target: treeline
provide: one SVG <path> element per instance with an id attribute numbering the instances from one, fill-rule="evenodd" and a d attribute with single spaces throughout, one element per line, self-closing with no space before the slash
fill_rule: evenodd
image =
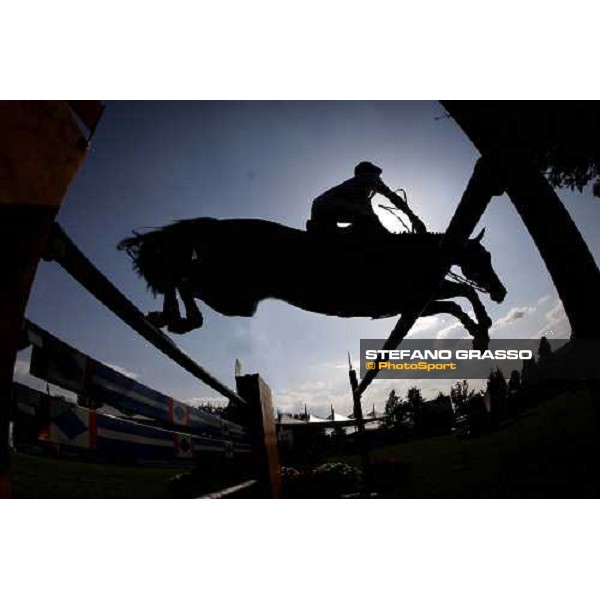
<path id="1" fill-rule="evenodd" d="M 547 380 L 547 373 L 570 352 L 566 346 L 554 353 L 546 337 L 541 337 L 537 356 L 523 363 L 522 371 L 513 370 L 507 378 L 499 367 L 490 371 L 485 389 L 474 390 L 467 380 L 457 381 L 450 388 L 447 394 L 440 392 L 434 400 L 425 401 L 421 389 L 416 386 L 411 387 L 404 397 L 399 397 L 395 389 L 390 392 L 385 405 L 383 428 L 394 432 L 401 437 L 421 437 L 454 431 L 460 436 L 480 435 L 498 426 L 506 420 L 517 418 L 525 408 L 537 402 L 543 396 L 560 391 L 567 382 Z"/>

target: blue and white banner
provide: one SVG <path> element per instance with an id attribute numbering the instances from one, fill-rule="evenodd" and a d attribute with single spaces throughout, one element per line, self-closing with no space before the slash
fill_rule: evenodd
<path id="1" fill-rule="evenodd" d="M 243 441 L 248 437 L 244 427 L 188 405 L 150 388 L 97 361 L 73 348 L 35 325 L 28 323 L 28 335 L 33 347 L 30 370 L 31 374 L 76 393 L 89 400 L 107 404 L 128 415 L 140 415 L 148 417 L 178 429 L 188 429 L 194 433 Z"/>
<path id="2" fill-rule="evenodd" d="M 40 402 L 33 396 L 31 400 L 25 396 L 18 399 L 17 408 L 22 411 L 26 407 L 34 411 L 34 414 L 48 419 L 47 424 L 42 427 L 43 435 L 29 442 L 49 442 L 57 445 L 120 459 L 143 460 L 160 460 L 197 459 L 208 453 L 212 455 L 220 455 L 225 459 L 250 452 L 250 446 L 244 443 L 195 435 L 188 433 L 177 432 L 117 417 L 81 407 L 59 398 L 46 396 L 46 405 L 50 408 L 44 413 Z"/>

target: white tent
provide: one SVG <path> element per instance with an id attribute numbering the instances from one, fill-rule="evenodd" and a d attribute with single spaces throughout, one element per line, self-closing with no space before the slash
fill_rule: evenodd
<path id="1" fill-rule="evenodd" d="M 345 421 L 349 421 L 352 420 L 342 414 L 336 413 L 334 410 L 333 415 L 333 421 L 338 422 Z"/>
<path id="2" fill-rule="evenodd" d="M 327 422 L 327 419 L 322 419 L 311 414 L 310 413 L 308 422 L 311 423 L 322 423 Z"/>

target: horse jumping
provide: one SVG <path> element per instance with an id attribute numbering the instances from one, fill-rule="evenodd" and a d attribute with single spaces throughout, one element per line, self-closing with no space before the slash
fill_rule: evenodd
<path id="1" fill-rule="evenodd" d="M 494 302 L 503 302 L 506 290 L 492 267 L 490 254 L 481 244 L 483 233 L 461 245 L 450 249 L 450 256 L 441 256 L 440 243 L 443 233 L 409 234 L 360 234 L 342 229 L 332 234 L 301 231 L 277 223 L 255 219 L 230 219 L 198 218 L 180 221 L 143 234 L 136 234 L 119 242 L 118 249 L 126 251 L 133 260 L 135 269 L 144 278 L 152 293 L 164 295 L 163 311 L 148 314 L 153 323 L 175 333 L 186 333 L 202 326 L 203 319 L 194 299 L 200 299 L 216 311 L 226 316 L 253 316 L 260 301 L 269 298 L 278 299 L 308 311 L 341 317 L 361 317 L 382 318 L 400 314 L 409 308 L 423 286 L 430 286 L 437 267 L 444 258 L 462 269 L 464 277 L 456 281 L 443 279 L 433 301 L 428 304 L 422 316 L 447 313 L 456 317 L 473 337 L 475 347 L 487 347 L 491 322 L 476 290 L 488 293 Z M 448 299 L 464 296 L 472 303 L 475 321 L 455 302 Z M 185 318 L 180 315 L 177 292 L 185 305 Z"/>

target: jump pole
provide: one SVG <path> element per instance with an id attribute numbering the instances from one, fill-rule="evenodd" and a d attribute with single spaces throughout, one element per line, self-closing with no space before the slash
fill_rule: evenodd
<path id="1" fill-rule="evenodd" d="M 90 138 L 78 124 L 77 119 L 92 132 L 101 114 L 101 104 L 97 102 L 80 102 L 77 109 L 66 101 L 0 101 L 0 282 L 0 441 L 0 497 L 11 497 L 9 430 L 13 373 L 17 352 L 20 347 L 24 314 L 37 267 L 53 222 L 69 186 L 87 153 Z"/>

